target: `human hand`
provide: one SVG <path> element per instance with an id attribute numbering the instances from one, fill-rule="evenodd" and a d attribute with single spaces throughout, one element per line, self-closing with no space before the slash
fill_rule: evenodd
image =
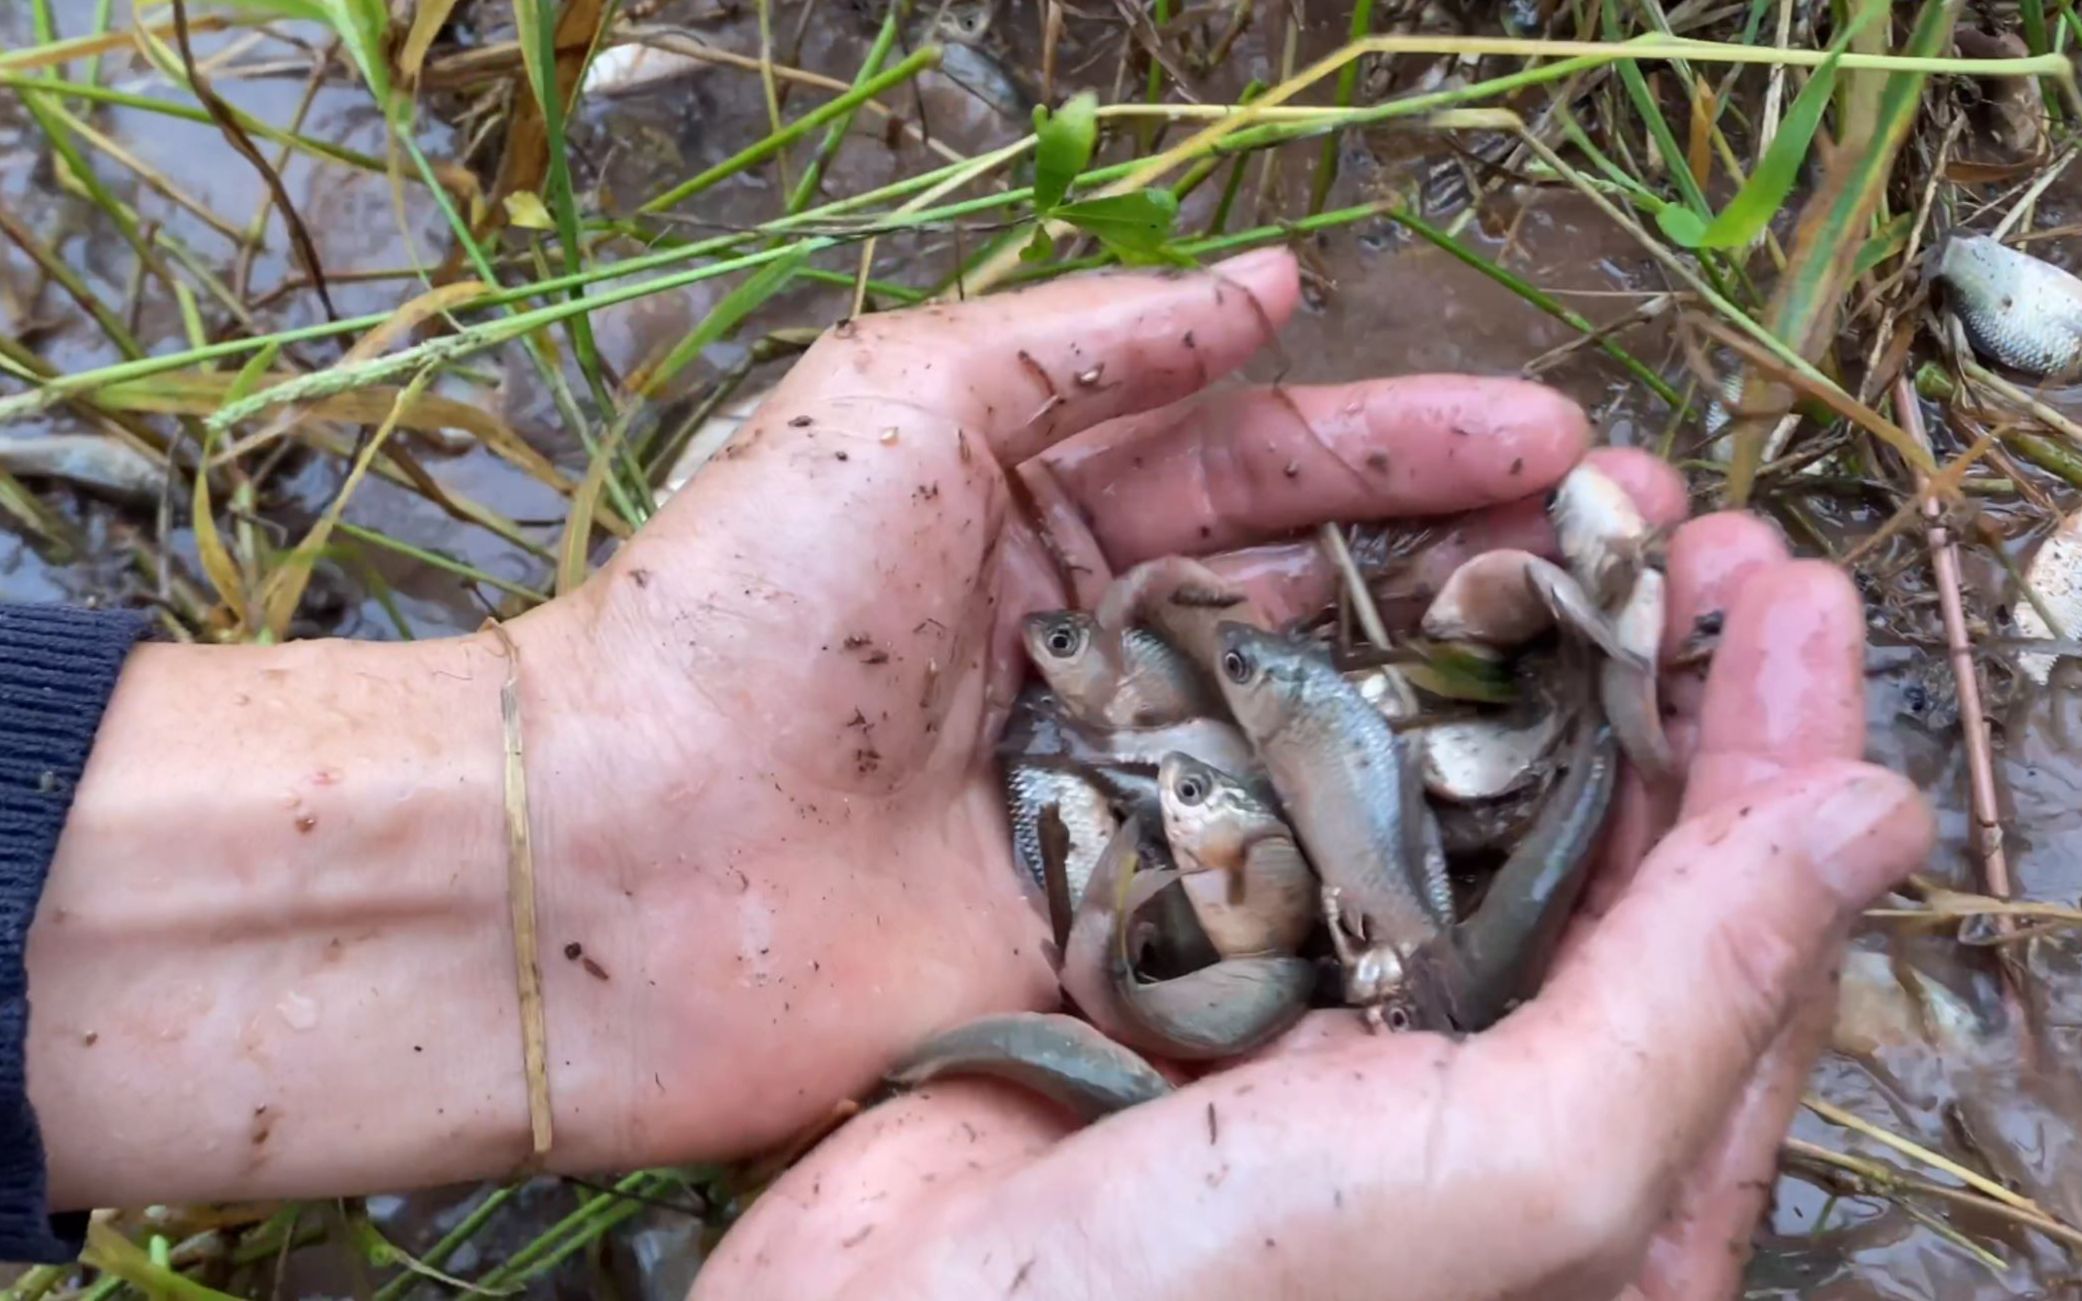
<path id="1" fill-rule="evenodd" d="M 1364 1036 L 1350 1014 L 1318 1013 L 1258 1057 L 1079 1132 L 1034 1098 L 981 1080 L 938 1083 L 859 1117 L 764 1194 L 704 1268 L 695 1296 L 1373 1296 L 1608 1295 L 1707 1296 L 1731 1291 L 1783 1131 L 1829 1015 L 1828 981 L 1857 910 L 1926 854 L 1934 829 L 1918 794 L 1904 779 L 1863 764 L 1862 611 L 1851 585 L 1829 566 L 1789 560 L 1776 534 L 1754 519 L 1729 513 L 1686 523 L 1671 540 L 1668 655 L 1703 615 L 1725 611 L 1725 632 L 1709 672 L 1667 675 L 1671 737 L 1688 769 L 1679 807 L 1664 807 L 1628 775 L 1598 877 L 1542 994 L 1487 1033 L 1456 1044 L 1432 1035 Z M 1622 454 L 1601 453 L 1654 521 L 1672 521 L 1684 500 L 1673 474 Z M 1537 515 L 1513 517 L 1514 544 L 1542 543 Z"/>
<path id="2" fill-rule="evenodd" d="M 1330 520 L 1502 507 L 1462 531 L 1501 543 L 1541 526 L 1536 496 L 1583 453 L 1583 414 L 1553 392 L 1517 381 L 1426 377 L 1182 400 L 1243 363 L 1296 307 L 1297 269 L 1290 255 L 1272 250 L 1194 276 L 1116 273 L 950 307 L 863 319 L 820 340 L 717 458 L 575 597 L 519 622 L 532 753 L 555 834 L 547 909 L 586 920 L 569 931 L 617 972 L 613 983 L 584 981 L 553 962 L 549 1026 L 583 1026 L 587 1108 L 642 1140 L 583 1153 L 597 1164 L 743 1151 L 785 1138 L 873 1084 L 894 1057 L 933 1030 L 984 1012 L 1053 1006 L 1058 996 L 1036 899 L 1014 867 L 989 743 L 1024 671 L 1017 634 L 1022 614 L 1066 603 L 1059 567 L 1007 498 L 1006 471 L 1019 463 L 1086 605 L 1109 567 L 1177 550 L 1209 553 L 1277 611 L 1324 600 L 1331 575 L 1320 554 L 1235 550 Z"/>

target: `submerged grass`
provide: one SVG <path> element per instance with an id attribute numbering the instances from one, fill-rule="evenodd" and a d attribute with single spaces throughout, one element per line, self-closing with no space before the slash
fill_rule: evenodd
<path id="1" fill-rule="evenodd" d="M 813 0 L 795 15 L 795 53 L 776 49 L 784 12 L 763 0 L 737 26 L 738 50 L 645 4 L 590 0 L 425 0 L 406 18 L 378 0 L 64 8 L 33 0 L 28 41 L 0 54 L 0 88 L 37 140 L 65 216 L 0 206 L 0 233 L 34 282 L 25 300 L 88 322 L 59 348 L 38 311 L 0 311 L 0 423 L 78 425 L 162 458 L 168 483 L 156 510 L 85 509 L 65 485 L 0 476 L 0 516 L 51 564 L 91 554 L 113 527 L 140 547 L 125 598 L 155 605 L 173 636 L 270 640 L 328 628 L 342 587 L 362 593 L 397 637 L 442 630 L 415 595 L 514 614 L 583 582 L 599 547 L 642 524 L 672 458 L 755 369 L 789 357 L 832 320 L 811 290 L 843 287 L 852 312 L 983 291 L 1119 262 L 1202 262 L 1247 247 L 1403 231 L 1576 333 L 1557 354 L 1596 355 L 1697 481 L 1732 503 L 1753 502 L 1869 578 L 1920 562 L 1906 525 L 1929 512 L 2000 509 L 2044 532 L 2046 505 L 2082 486 L 2082 428 L 2032 391 L 1944 349 L 1916 377 L 1925 398 L 1984 434 L 1970 449 L 1911 438 L 1883 408 L 1927 306 L 1912 255 L 1990 198 L 1948 171 L 1971 79 L 2036 78 L 2046 110 L 2045 183 L 2079 105 L 2067 54 L 2082 36 L 2071 1 L 2022 3 L 2023 58 L 1952 57 L 1962 2 L 1708 5 L 1583 0 L 1554 7 L 1548 39 L 1447 30 L 1369 0 L 1308 6 L 1313 43 L 1246 1 L 1218 14 L 1158 0 L 1092 18 L 1050 3 L 1038 73 L 987 40 L 973 48 L 1064 106 L 1073 83 L 1113 81 L 1090 113 L 1004 121 L 982 142 L 950 136 L 926 103 L 951 51 L 905 38 L 931 4 L 883 6 L 850 67 L 797 67 Z M 410 1257 L 357 1207 L 290 1207 L 217 1232 L 224 1250 L 191 1254 L 141 1215 L 103 1218 L 82 1268 L 31 1271 L 0 1296 L 267 1295 L 278 1260 L 315 1242 L 358 1252 L 382 1301 L 441 1286 L 465 1245 L 517 1210 L 515 1185 L 492 1188 L 446 1236 Z M 636 38 L 703 58 L 761 105 L 760 125 L 641 194 L 611 195 L 582 77 L 599 52 Z M 718 1224 L 737 1207 L 731 1171 L 638 1171 L 609 1186 L 567 1186 L 576 1206 L 521 1247 L 456 1276 L 496 1296 L 581 1264 L 645 1207 L 692 1204 Z M 1580 196 L 1656 269 L 1660 307 L 1593 319 L 1519 256 L 1512 213 L 1557 190 Z M 401 222 L 430 207 L 444 246 L 392 272 L 324 265 L 322 227 L 298 237 L 313 195 L 350 177 L 381 181 Z M 229 213 L 121 128 L 118 113 L 213 126 L 267 184 L 260 211 Z M 1398 173 L 1389 131 L 1444 151 L 1487 140 L 1465 202 L 1430 205 L 1431 173 Z M 612 364 L 603 321 L 634 303 L 700 302 L 676 336 Z M 295 115 L 267 122 L 234 89 L 267 60 L 306 79 Z M 563 431 L 555 450 L 493 398 L 510 374 L 533 378 Z M 1794 1148 L 1794 1164 L 1867 1189 L 1911 1185 L 1861 1159 Z M 351 145 L 342 113 L 309 111 L 350 92 L 388 128 L 381 157 Z M 521 486 L 481 501 L 444 459 L 461 448 Z M 2006 1202 L 1963 1167 L 1949 1172 L 2060 1242 L 2082 1238 L 2035 1204 Z M 361 512 L 380 485 L 444 526 Z M 260 293 L 254 263 L 288 254 L 302 271 Z M 1293 73 L 1261 85 L 1233 67 L 1255 39 L 1262 65 Z M 1987 1266 L 1988 1246 L 1968 1230 L 1946 1240 Z M 2041 183 L 2006 215 L 2025 233 Z M 2051 918 L 1994 898 L 1987 915 Z M 523 988 L 535 953 L 515 952 Z"/>

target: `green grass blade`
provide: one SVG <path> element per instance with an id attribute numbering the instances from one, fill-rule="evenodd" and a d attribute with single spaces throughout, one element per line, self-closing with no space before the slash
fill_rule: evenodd
<path id="1" fill-rule="evenodd" d="M 652 396 L 704 350 L 727 335 L 749 315 L 786 286 L 808 255 L 799 245 L 782 258 L 764 266 L 723 297 L 704 318 L 658 365 L 631 379 L 631 387 L 646 398 Z"/>

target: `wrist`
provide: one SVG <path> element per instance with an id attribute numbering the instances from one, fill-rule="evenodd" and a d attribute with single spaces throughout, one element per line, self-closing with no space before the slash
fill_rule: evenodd
<path id="1" fill-rule="evenodd" d="M 119 682 L 77 794 L 30 938 L 30 1089 L 49 1151 L 54 1205 L 313 1193 L 421 1182 L 509 1167 L 526 1154 L 526 1113 L 507 915 L 498 697 L 506 660 L 480 636 L 406 646 L 318 642 L 269 647 L 141 646 Z"/>

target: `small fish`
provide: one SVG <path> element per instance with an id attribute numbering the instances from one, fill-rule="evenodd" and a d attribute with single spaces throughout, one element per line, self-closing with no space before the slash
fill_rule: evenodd
<path id="1" fill-rule="evenodd" d="M 26 478 L 51 478 L 71 484 L 127 504 L 147 504 L 158 501 L 167 482 L 167 467 L 131 447 L 109 436 L 82 434 L 49 434 L 30 436 L 0 435 L 0 469 Z"/>
<path id="2" fill-rule="evenodd" d="M 1666 617 L 1664 575 L 1651 568 L 1642 568 L 1614 627 L 1625 656 L 1607 658 L 1600 667 L 1600 702 L 1619 739 L 1620 745 L 1637 770 L 1651 783 L 1664 783 L 1677 777 L 1676 762 L 1663 727 L 1655 660 Z"/>
<path id="3" fill-rule="evenodd" d="M 1421 619 L 1423 634 L 1447 642 L 1472 642 L 1501 649 L 1520 646 L 1544 634 L 1558 622 L 1585 636 L 1607 654 L 1621 659 L 1629 656 L 1610 620 L 1572 573 L 1543 558 L 1519 549 L 1499 549 L 1476 555 L 1452 571 Z"/>
<path id="4" fill-rule="evenodd" d="M 1186 752 L 1225 771 L 1252 774 L 1260 769 L 1247 741 L 1234 726 L 1218 718 L 1197 718 L 1163 727 L 1106 729 L 1087 726 L 1072 717 L 1062 701 L 1045 687 L 1030 682 L 1017 697 L 996 753 L 1004 764 L 1020 758 L 1061 758 L 1083 766 L 1121 802 L 1144 811 L 1153 827 L 1157 820 L 1156 772 L 1163 756 L 1174 751 Z"/>
<path id="5" fill-rule="evenodd" d="M 1146 627 L 1205 672 L 1219 655 L 1215 629 L 1224 620 L 1269 627 L 1264 615 L 1242 589 L 1195 559 L 1174 555 L 1148 560 L 1119 575 L 1104 591 L 1093 612 L 1100 628 Z"/>
<path id="6" fill-rule="evenodd" d="M 1426 791 L 1441 800 L 1463 804 L 1496 799 L 1536 783 L 1561 734 L 1562 720 L 1553 708 L 1541 708 L 1525 719 L 1486 717 L 1433 724 L 1421 727 Z"/>
<path id="7" fill-rule="evenodd" d="M 1446 958 L 1441 976 L 1419 982 L 1444 992 L 1451 1025 L 1418 1023 L 1425 1027 L 1479 1033 L 1538 988 L 1582 888 L 1616 782 L 1618 748 L 1611 728 L 1592 713 L 1580 722 L 1567 759 L 1567 771 L 1549 795 L 1531 829 L 1497 873 L 1479 907 L 1450 933 L 1450 946 L 1435 945 L 1413 957 L 1410 967 L 1428 967 L 1432 958 Z"/>
<path id="8" fill-rule="evenodd" d="M 1239 623 L 1222 623 L 1219 682 L 1232 712 L 1260 756 L 1300 842 L 1327 890 L 1336 891 L 1340 918 L 1354 940 L 1392 954 L 1405 953 L 1437 936 L 1453 923 L 1453 906 L 1436 827 L 1423 803 L 1421 758 L 1412 742 L 1394 732 L 1371 704 L 1312 645 Z"/>
<path id="9" fill-rule="evenodd" d="M 690 54 L 640 41 L 629 41 L 607 47 L 599 52 L 588 65 L 581 79 L 581 95 L 606 98 L 645 90 L 671 80 L 695 74 L 708 66 L 706 62 Z M 695 36 L 688 34 L 673 38 L 693 44 L 703 44 Z"/>
<path id="10" fill-rule="evenodd" d="M 1015 857 L 1036 883 L 1046 889 L 1046 857 L 1042 827 L 1043 811 L 1054 808 L 1069 836 L 1063 865 L 1072 901 L 1081 898 L 1101 852 L 1120 824 L 1112 797 L 1081 766 L 1063 760 L 1023 758 L 1006 764 L 1005 781 Z"/>
<path id="11" fill-rule="evenodd" d="M 1077 719 L 1094 727 L 1149 729 L 1209 716 L 1213 699 L 1201 672 L 1186 655 L 1146 628 L 1130 626 L 1115 631 L 1089 613 L 1065 610 L 1028 615 L 1022 626 L 1023 642 L 1032 663 Z"/>
<path id="12" fill-rule="evenodd" d="M 1948 301 L 1974 350 L 1989 360 L 2034 377 L 2072 376 L 2082 364 L 2082 281 L 2065 270 L 1983 235 L 1955 233 L 1947 239 L 1940 255 L 1936 278 L 1946 288 Z"/>
<path id="13" fill-rule="evenodd" d="M 1247 1051 L 1299 1019 L 1313 985 L 1313 965 L 1294 958 L 1221 960 L 1208 944 L 1177 886 L 1177 873 L 1167 865 L 1137 871 L 1138 864 L 1162 864 L 1162 846 L 1148 842 L 1140 819 L 1129 818 L 1109 842 L 1082 897 L 1064 949 L 1059 976 L 1063 992 L 1107 1036 L 1158 1058 L 1205 1060 Z M 1152 970 L 1181 972 L 1170 979 L 1143 981 L 1136 967 L 1146 962 Z"/>
<path id="14" fill-rule="evenodd" d="M 1300 947 L 1316 919 L 1316 880 L 1293 838 L 1292 832 L 1260 795 L 1235 778 L 1180 752 L 1166 756 L 1160 769 L 1162 824 L 1180 875 L 1180 882 L 1208 939 L 1224 958 L 1295 952 Z"/>
<path id="15" fill-rule="evenodd" d="M 1613 479 L 1588 463 L 1578 463 L 1554 490 L 1549 508 L 1562 553 L 1575 580 L 1600 609 L 1611 610 L 1631 593 L 1636 575 L 1644 566 L 1644 551 L 1649 529 L 1630 495 Z"/>
<path id="16" fill-rule="evenodd" d="M 1315 964 L 1286 953 L 1262 953 L 1221 959 L 1169 979 L 1145 981 L 1136 969 L 1137 946 L 1132 938 L 1145 904 L 1177 893 L 1180 875 L 1173 869 L 1137 872 L 1138 854 L 1111 858 L 1102 870 L 1104 895 L 1117 902 L 1103 913 L 1111 922 L 1106 965 L 1113 1010 L 1130 1029 L 1129 1041 L 1169 1059 L 1199 1061 L 1220 1060 L 1256 1049 L 1295 1023 L 1303 1013 L 1315 984 Z"/>
<path id="17" fill-rule="evenodd" d="M 894 1084 L 911 1089 L 942 1076 L 977 1075 L 1013 1082 L 1043 1096 L 1088 1122 L 1172 1092 L 1171 1084 L 1142 1058 L 1085 1022 L 1064 1014 L 1014 1013 L 984 1017 L 933 1036 L 902 1058 L 886 1077 Z"/>

